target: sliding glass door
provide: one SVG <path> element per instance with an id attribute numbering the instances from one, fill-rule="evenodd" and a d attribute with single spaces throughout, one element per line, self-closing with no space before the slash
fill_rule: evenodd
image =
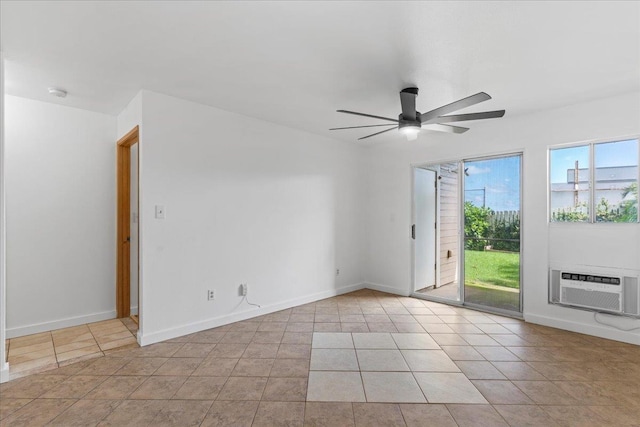
<path id="1" fill-rule="evenodd" d="M 468 161 L 463 162 L 464 178 L 464 206 L 463 213 L 464 235 L 464 287 L 463 292 L 465 304 L 474 305 L 494 311 L 521 312 L 520 279 L 520 264 L 521 160 L 521 155 L 508 156 Z"/>

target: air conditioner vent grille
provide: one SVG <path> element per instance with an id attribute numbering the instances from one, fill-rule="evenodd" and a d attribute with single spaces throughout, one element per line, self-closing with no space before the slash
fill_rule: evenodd
<path id="1" fill-rule="evenodd" d="M 591 290 L 591 291 L 574 288 L 562 287 L 561 303 L 596 308 L 609 311 L 619 312 L 621 308 L 620 294 L 608 292 L 604 292 Z"/>

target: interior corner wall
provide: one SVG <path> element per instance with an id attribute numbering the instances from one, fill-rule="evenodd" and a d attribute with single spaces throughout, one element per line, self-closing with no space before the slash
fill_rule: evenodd
<path id="1" fill-rule="evenodd" d="M 412 219 L 411 206 L 411 165 L 443 162 L 499 154 L 523 152 L 522 271 L 523 313 L 525 320 L 594 335 L 640 344 L 639 332 L 626 332 L 596 323 L 592 313 L 548 304 L 548 264 L 578 263 L 588 265 L 606 266 L 619 269 L 640 270 L 640 224 L 549 224 L 547 220 L 547 151 L 550 146 L 584 141 L 613 139 L 640 134 L 640 93 L 636 92 L 533 114 L 510 117 L 508 111 L 504 119 L 474 123 L 470 132 L 460 135 L 425 133 L 415 143 L 373 146 L 367 149 L 365 167 L 368 185 L 366 200 L 366 258 L 364 263 L 365 281 L 382 290 L 388 289 L 403 294 L 410 294 L 412 259 L 410 229 Z"/>
<path id="2" fill-rule="evenodd" d="M 144 125 L 140 171 L 141 199 L 141 299 L 143 334 L 139 335 L 142 345 L 327 297 L 360 287 L 362 278 L 360 250 L 363 222 L 362 147 L 152 92 L 142 91 L 142 121 Z M 155 206 L 164 206 L 166 219 L 155 219 Z M 239 295 L 240 283 L 248 284 L 248 298 Z M 215 300 L 207 300 L 207 290 L 215 290 Z"/>
<path id="3" fill-rule="evenodd" d="M 7 248 L 7 334 L 9 338 L 115 317 L 115 161 L 116 117 L 13 96 L 5 96 Z"/>

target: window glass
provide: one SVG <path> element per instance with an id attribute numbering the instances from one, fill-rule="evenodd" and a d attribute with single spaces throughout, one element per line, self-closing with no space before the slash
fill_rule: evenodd
<path id="1" fill-rule="evenodd" d="M 594 149 L 595 183 L 594 190 L 595 218 L 597 222 L 638 222 L 638 139 L 595 144 Z"/>
<path id="2" fill-rule="evenodd" d="M 574 147 L 554 149 L 550 150 L 550 198 L 551 222 L 589 222 L 590 192 L 589 145 Z"/>

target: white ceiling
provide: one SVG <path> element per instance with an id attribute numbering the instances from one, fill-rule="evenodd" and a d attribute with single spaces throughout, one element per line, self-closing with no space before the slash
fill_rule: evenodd
<path id="1" fill-rule="evenodd" d="M 30 2 L 1 1 L 1 46 L 6 58 L 6 93 L 117 115 L 140 89 L 153 90 L 288 126 L 350 141 L 367 134 L 367 130 L 329 132 L 327 128 L 381 122 L 335 113 L 340 108 L 396 118 L 400 112 L 399 90 L 410 85 L 419 86 L 418 110 L 423 112 L 480 91 L 488 92 L 494 99 L 474 107 L 470 112 L 506 108 L 508 116 L 542 110 L 622 93 L 640 90 L 640 2 L 212 2 Z M 70 93 L 66 99 L 53 98 L 45 92 L 50 85 L 65 88 Z M 367 141 L 389 141 L 399 137 L 394 131 Z"/>

